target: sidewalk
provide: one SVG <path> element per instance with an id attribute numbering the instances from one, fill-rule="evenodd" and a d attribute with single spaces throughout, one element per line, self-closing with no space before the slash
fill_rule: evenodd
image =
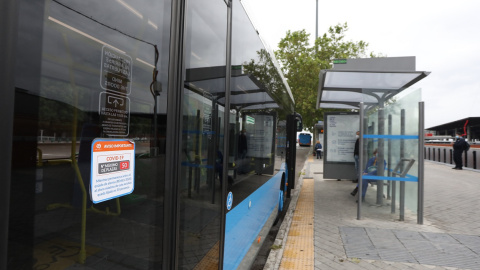
<path id="1" fill-rule="evenodd" d="M 416 214 L 405 215 L 405 221 L 398 221 L 398 213 L 394 215 L 362 215 L 362 220 L 357 220 L 357 210 L 356 199 L 349 194 L 356 184 L 346 180 L 342 181 L 323 179 L 323 161 L 309 158 L 305 164 L 303 172 L 296 189 L 292 194 L 291 203 L 274 244 L 282 248 L 271 250 L 265 269 L 476 269 L 480 269 L 480 183 L 480 175 L 478 171 L 465 170 L 461 171 L 451 170 L 451 166 L 425 161 L 425 182 L 424 225 L 417 225 Z M 310 219 L 305 218 L 305 211 L 296 211 L 307 192 L 300 192 L 305 188 L 304 183 L 314 183 L 314 209 Z M 299 239 L 308 239 L 308 232 L 294 229 L 299 227 L 298 222 L 305 222 L 303 228 L 308 228 L 308 222 L 313 220 L 314 237 L 313 246 L 314 251 L 313 262 L 309 263 L 310 257 L 304 255 L 311 249 L 312 241 L 299 241 Z M 366 204 L 362 209 L 374 208 L 379 206 Z"/>

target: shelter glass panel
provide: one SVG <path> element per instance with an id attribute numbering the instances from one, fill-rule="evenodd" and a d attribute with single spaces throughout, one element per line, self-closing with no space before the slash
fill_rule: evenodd
<path id="1" fill-rule="evenodd" d="M 422 131 L 418 131 L 419 117 L 419 103 L 421 99 L 421 90 L 410 88 L 390 99 L 380 101 L 378 106 L 365 106 L 364 127 L 364 153 L 362 193 L 364 200 L 362 204 L 362 216 L 367 217 L 386 219 L 396 219 L 412 221 L 416 221 L 418 197 L 418 150 L 419 136 Z M 374 205 L 381 207 L 370 207 Z"/>

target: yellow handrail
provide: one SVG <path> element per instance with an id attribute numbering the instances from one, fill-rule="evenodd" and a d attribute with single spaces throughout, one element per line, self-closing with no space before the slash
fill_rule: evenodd
<path id="1" fill-rule="evenodd" d="M 43 164 L 43 153 L 41 149 L 39 148 L 37 148 L 38 158 L 37 162 L 37 166 L 42 166 Z"/>

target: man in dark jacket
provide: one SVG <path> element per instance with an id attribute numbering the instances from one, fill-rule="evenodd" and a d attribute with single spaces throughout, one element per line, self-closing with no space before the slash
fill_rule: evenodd
<path id="1" fill-rule="evenodd" d="M 246 132 L 245 128 L 243 128 L 240 135 L 239 134 L 238 145 L 238 162 L 239 164 L 238 173 L 241 174 L 247 173 L 247 167 L 245 163 L 247 162 L 246 158 L 247 150 L 247 141 Z"/>
<path id="2" fill-rule="evenodd" d="M 356 140 L 354 148 L 354 154 L 355 166 L 356 176 L 357 178 L 352 182 L 356 183 L 358 182 L 359 174 L 359 138 L 360 133 L 358 130 L 356 133 Z"/>
<path id="3" fill-rule="evenodd" d="M 456 139 L 453 145 L 453 158 L 455 163 L 455 167 L 451 169 L 462 170 L 463 165 L 462 156 L 463 152 L 465 149 L 467 144 L 465 140 L 460 132 L 457 132 L 456 137 Z"/>

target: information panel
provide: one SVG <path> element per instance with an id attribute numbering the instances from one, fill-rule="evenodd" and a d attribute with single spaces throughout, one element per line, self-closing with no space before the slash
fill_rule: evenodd
<path id="1" fill-rule="evenodd" d="M 128 97 L 120 96 L 105 92 L 101 92 L 99 100 L 99 110 L 101 126 L 104 133 L 113 136 L 121 136 L 123 137 L 128 136 L 129 132 L 130 112 L 130 101 Z"/>
<path id="2" fill-rule="evenodd" d="M 100 93 L 99 104 L 99 109 L 100 121 L 103 132 L 110 136 L 126 137 L 129 133 L 130 107 L 130 101 L 127 96 L 131 93 L 132 75 L 132 60 L 130 56 L 124 53 L 107 46 L 102 47 L 100 78 L 100 87 L 107 91 Z"/>
<path id="3" fill-rule="evenodd" d="M 98 203 L 129 194 L 133 192 L 134 188 L 135 146 L 133 141 L 122 139 L 98 139 L 93 140 L 91 152 L 92 156 L 91 167 L 91 175 L 90 192 L 93 203 Z"/>
<path id="4" fill-rule="evenodd" d="M 247 145 L 248 149 L 247 156 L 252 157 L 263 158 L 267 158 L 271 157 L 272 153 L 272 148 L 274 136 L 274 117 L 271 115 L 252 115 L 250 116 L 246 116 L 250 118 L 246 125 L 247 137 Z"/>
<path id="5" fill-rule="evenodd" d="M 101 70 L 100 85 L 103 89 L 115 92 L 121 94 L 129 95 L 131 92 L 132 60 L 131 57 L 114 49 L 107 46 L 102 46 L 102 59 Z"/>
<path id="6" fill-rule="evenodd" d="M 341 113 L 336 115 L 328 115 L 326 123 L 326 148 L 325 146 L 326 154 L 326 162 L 354 162 L 354 158 L 353 155 L 356 138 L 356 133 L 359 129 L 359 117 L 356 113 L 355 115 L 349 114 L 342 115 Z"/>

